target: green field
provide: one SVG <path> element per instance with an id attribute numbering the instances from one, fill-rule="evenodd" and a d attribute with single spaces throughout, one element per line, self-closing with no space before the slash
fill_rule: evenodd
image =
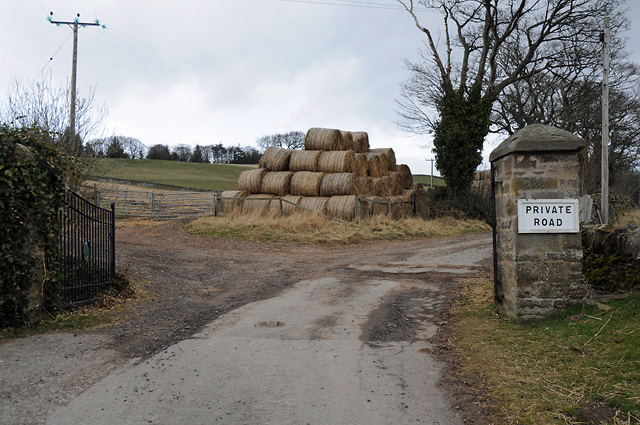
<path id="1" fill-rule="evenodd" d="M 95 178 L 104 177 L 132 183 L 150 183 L 163 186 L 179 188 L 186 188 L 206 191 L 221 190 L 235 190 L 239 174 L 254 167 L 247 166 L 220 164 L 205 164 L 174 161 L 154 160 L 112 159 L 99 159 L 95 167 Z M 414 181 L 421 183 L 427 188 L 430 184 L 430 175 L 413 175 Z M 445 185 L 441 177 L 433 177 L 434 186 Z"/>
<path id="2" fill-rule="evenodd" d="M 432 176 L 428 175 L 416 174 L 418 175 L 413 175 L 413 178 L 414 182 L 423 184 L 424 187 L 429 187 L 431 183 L 431 177 Z M 444 181 L 441 177 L 437 176 L 433 176 L 433 185 L 436 186 L 443 186 L 445 185 Z"/>
<path id="3" fill-rule="evenodd" d="M 244 171 L 255 167 L 221 164 L 212 164 L 192 163 L 175 161 L 155 160 L 112 159 L 99 159 L 96 165 L 96 177 L 103 177 L 136 183 L 150 183 L 172 187 L 193 189 L 206 191 L 221 190 L 235 190 L 239 175 Z"/>

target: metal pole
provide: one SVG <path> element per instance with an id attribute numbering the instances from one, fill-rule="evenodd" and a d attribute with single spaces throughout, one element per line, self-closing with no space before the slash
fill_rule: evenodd
<path id="1" fill-rule="evenodd" d="M 609 54 L 610 32 L 610 20 L 607 16 L 604 20 L 604 35 L 603 40 L 604 44 L 603 49 L 604 60 L 602 90 L 602 145 L 601 184 L 601 200 L 602 222 L 606 225 L 609 221 L 609 207 L 608 203 L 609 189 L 609 166 L 608 153 L 609 131 L 609 78 L 610 58 Z"/>

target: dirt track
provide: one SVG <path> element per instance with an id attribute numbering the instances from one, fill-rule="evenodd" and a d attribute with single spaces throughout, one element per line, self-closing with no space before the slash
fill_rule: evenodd
<path id="1" fill-rule="evenodd" d="M 127 269 L 141 285 L 143 296 L 116 313 L 117 324 L 75 334 L 63 333 L 6 342 L 0 346 L 0 385 L 0 416 L 6 424 L 42 423 L 51 412 L 66 403 L 119 365 L 132 358 L 146 358 L 200 331 L 207 324 L 221 315 L 253 301 L 269 298 L 300 281 L 334 275 L 361 275 L 369 278 L 384 275 L 379 266 L 391 263 L 404 266 L 394 271 L 396 277 L 410 282 L 405 293 L 397 293 L 385 300 L 363 329 L 363 341 L 369 343 L 410 338 L 419 321 L 403 313 L 412 308 L 411 300 L 421 296 L 420 280 L 428 276 L 441 287 L 445 296 L 431 313 L 430 320 L 442 328 L 434 340 L 433 355 L 451 361 L 450 366 L 455 369 L 455 359 L 447 355 L 446 305 L 454 291 L 457 274 L 454 266 L 440 270 L 421 270 L 419 264 L 420 250 L 427 244 L 440 245 L 445 259 L 456 246 L 487 248 L 488 235 L 471 235 L 455 239 L 372 244 L 349 248 L 333 248 L 276 244 L 259 244 L 192 236 L 185 233 L 179 221 L 144 226 L 119 226 L 117 233 L 117 253 L 119 267 Z M 477 424 L 484 422 L 473 398 L 478 395 L 452 369 L 442 383 L 463 414 Z M 466 273 L 488 274 L 490 265 L 484 260 L 466 269 Z M 379 267 L 367 268 L 368 263 Z"/>

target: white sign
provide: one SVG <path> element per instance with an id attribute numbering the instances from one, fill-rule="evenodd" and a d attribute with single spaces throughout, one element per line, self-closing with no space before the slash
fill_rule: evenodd
<path id="1" fill-rule="evenodd" d="M 578 199 L 518 199 L 518 233 L 579 233 L 579 208 Z"/>

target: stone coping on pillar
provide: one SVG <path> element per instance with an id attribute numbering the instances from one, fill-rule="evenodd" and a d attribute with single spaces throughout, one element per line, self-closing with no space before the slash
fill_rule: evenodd
<path id="1" fill-rule="evenodd" d="M 582 149 L 586 146 L 585 140 L 567 131 L 550 126 L 541 124 L 533 124 L 527 126 L 508 138 L 492 151 L 489 158 L 490 162 L 494 162 L 499 159 L 509 154 L 516 152 L 545 152 L 578 151 Z"/>

